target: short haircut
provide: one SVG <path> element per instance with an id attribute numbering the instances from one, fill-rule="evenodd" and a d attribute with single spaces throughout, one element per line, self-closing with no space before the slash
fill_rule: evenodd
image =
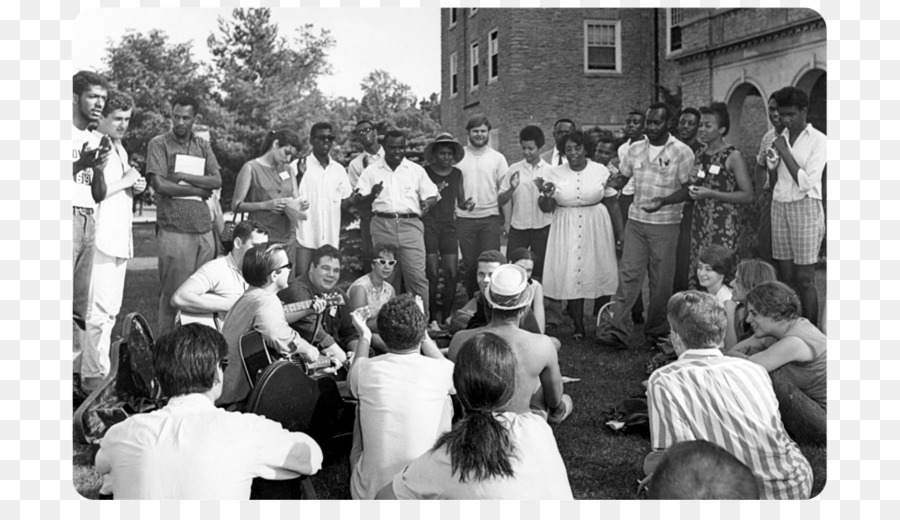
<path id="1" fill-rule="evenodd" d="M 213 328 L 205 325 L 195 323 L 181 326 L 158 338 L 152 352 L 152 364 L 164 395 L 174 397 L 194 393 L 205 393 L 215 385 L 217 365 L 227 356 L 228 348 L 226 341 L 222 334 Z"/>
<path id="2" fill-rule="evenodd" d="M 646 112 L 640 111 L 639 109 L 633 108 L 626 114 L 629 115 L 635 115 L 640 116 L 642 120 L 646 118 Z"/>
<path id="3" fill-rule="evenodd" d="M 411 294 L 404 294 L 393 298 L 383 305 L 377 317 L 377 329 L 388 350 L 394 352 L 404 352 L 414 349 L 419 346 L 424 336 L 426 328 L 426 318 Z"/>
<path id="4" fill-rule="evenodd" d="M 524 259 L 534 261 L 538 258 L 535 253 L 529 249 L 524 247 L 520 247 L 510 252 L 508 256 L 509 263 L 515 264 L 517 262 Z"/>
<path id="5" fill-rule="evenodd" d="M 249 219 L 240 222 L 236 224 L 232 232 L 232 239 L 222 243 L 223 249 L 226 254 L 230 253 L 234 247 L 234 240 L 239 238 L 245 242 L 249 239 L 253 232 L 269 234 L 267 231 L 262 225 L 255 221 Z"/>
<path id="6" fill-rule="evenodd" d="M 255 245 L 245 254 L 242 265 L 242 273 L 246 282 L 250 285 L 256 287 L 264 287 L 268 281 L 269 274 L 280 267 L 276 262 L 275 256 L 278 251 L 284 251 L 285 246 L 279 243 L 264 243 Z"/>
<path id="7" fill-rule="evenodd" d="M 406 138 L 406 136 L 402 130 L 394 128 L 387 131 L 384 136 L 383 142 L 387 143 L 388 139 Z"/>
<path id="8" fill-rule="evenodd" d="M 597 145 L 602 144 L 608 144 L 613 146 L 615 151 L 615 142 L 614 138 L 606 133 L 599 133 L 596 142 Z"/>
<path id="9" fill-rule="evenodd" d="M 529 125 L 520 130 L 519 137 L 520 142 L 529 141 L 533 141 L 538 148 L 541 148 L 545 143 L 545 137 L 541 128 L 535 125 Z"/>
<path id="10" fill-rule="evenodd" d="M 677 443 L 668 448 L 649 481 L 648 498 L 659 500 L 686 500 L 697 499 L 722 500 L 759 499 L 759 491 L 757 481 L 752 471 L 733 455 L 721 447 L 705 440 L 691 440 Z"/>
<path id="11" fill-rule="evenodd" d="M 492 129 L 490 121 L 486 115 L 482 114 L 476 114 L 469 119 L 465 128 L 467 132 L 472 129 L 484 125 L 488 126 L 488 130 Z"/>
<path id="12" fill-rule="evenodd" d="M 668 320 L 671 328 L 682 340 L 686 348 L 691 349 L 720 348 L 724 340 L 727 323 L 727 319 L 724 307 L 718 301 L 715 296 L 707 293 L 692 290 L 677 293 L 669 299 L 667 307 Z"/>
<path id="13" fill-rule="evenodd" d="M 277 140 L 280 147 L 289 146 L 293 146 L 299 150 L 302 146 L 299 136 L 297 133 L 289 129 L 280 129 L 278 130 L 270 130 L 264 138 L 259 150 L 259 156 L 263 155 L 268 152 L 274 142 Z"/>
<path id="14" fill-rule="evenodd" d="M 793 106 L 800 110 L 808 108 L 809 104 L 809 97 L 806 92 L 798 88 L 790 86 L 787 86 L 775 92 L 773 96 L 779 108 Z"/>
<path id="15" fill-rule="evenodd" d="M 565 146 L 570 142 L 582 146 L 585 150 L 586 156 L 588 159 L 592 159 L 595 151 L 595 146 L 594 144 L 587 134 L 580 130 L 576 130 L 566 135 L 560 143 L 561 151 L 565 151 Z"/>
<path id="16" fill-rule="evenodd" d="M 577 127 L 574 121 L 568 118 L 560 118 L 553 125 L 554 131 L 560 123 L 569 123 L 573 128 L 573 129 Z"/>
<path id="17" fill-rule="evenodd" d="M 735 275 L 735 282 L 741 284 L 745 291 L 749 291 L 756 286 L 764 282 L 773 281 L 777 281 L 777 274 L 774 267 L 767 262 L 762 260 L 753 258 L 754 259 L 746 259 L 739 262 L 736 268 Z"/>
<path id="18" fill-rule="evenodd" d="M 661 110 L 665 113 L 664 120 L 668 122 L 671 120 L 673 113 L 672 108 L 667 104 L 663 102 L 655 102 L 648 107 L 648 112 L 654 110 Z"/>
<path id="19" fill-rule="evenodd" d="M 375 128 L 375 123 L 367 119 L 363 119 L 358 121 L 357 121 L 355 125 L 356 127 L 360 126 L 364 124 L 368 124 Z"/>
<path id="20" fill-rule="evenodd" d="M 393 244 L 389 243 L 378 243 L 373 246 L 372 252 L 372 256 L 373 260 L 379 257 L 383 253 L 390 253 L 394 259 L 398 259 L 399 252 L 398 247 Z"/>
<path id="21" fill-rule="evenodd" d="M 486 250 L 481 253 L 477 258 L 477 263 L 496 263 L 503 264 L 507 263 L 507 259 L 500 251 L 496 250 Z"/>
<path id="22" fill-rule="evenodd" d="M 699 261 L 710 266 L 713 271 L 724 276 L 724 284 L 728 285 L 734 279 L 735 267 L 735 258 L 733 252 L 724 246 L 717 244 L 713 244 L 702 249 L 698 257 Z"/>
<path id="23" fill-rule="evenodd" d="M 704 106 L 699 109 L 700 114 L 711 115 L 715 116 L 717 120 L 717 126 L 721 128 L 723 127 L 726 129 L 720 134 L 723 136 L 727 135 L 730 130 L 730 118 L 726 104 L 721 102 L 714 102 L 708 107 Z"/>
<path id="24" fill-rule="evenodd" d="M 103 117 L 108 117 L 112 112 L 117 110 L 122 111 L 134 110 L 135 104 L 131 96 L 119 90 L 109 90 L 107 96 L 107 100 L 103 108 L 102 113 Z"/>
<path id="25" fill-rule="evenodd" d="M 801 317 L 801 303 L 798 296 L 794 290 L 783 283 L 776 281 L 760 283 L 749 291 L 746 298 L 746 303 L 753 306 L 758 314 L 779 321 L 784 321 Z"/>
<path id="26" fill-rule="evenodd" d="M 343 256 L 339 250 L 331 245 L 327 244 L 320 247 L 314 251 L 311 257 L 311 266 L 318 266 L 323 258 L 330 258 L 338 260 L 341 264 L 343 261 Z"/>
<path id="27" fill-rule="evenodd" d="M 310 130 L 310 138 L 315 137 L 316 133 L 322 130 L 329 130 L 334 131 L 331 123 L 325 122 L 318 122 L 313 124 Z"/>
<path id="28" fill-rule="evenodd" d="M 174 111 L 175 106 L 189 106 L 193 108 L 193 113 L 196 117 L 200 112 L 200 106 L 199 102 L 195 97 L 188 94 L 183 93 L 175 96 L 171 101 L 171 105 Z"/>
<path id="29" fill-rule="evenodd" d="M 105 89 L 109 90 L 109 83 L 105 77 L 97 73 L 90 71 L 82 70 L 73 75 L 73 93 L 79 96 L 92 86 L 99 86 Z"/>
<path id="30" fill-rule="evenodd" d="M 688 114 L 692 115 L 699 121 L 701 115 L 699 110 L 693 107 L 685 107 L 680 110 L 679 116 L 679 120 L 682 115 Z"/>

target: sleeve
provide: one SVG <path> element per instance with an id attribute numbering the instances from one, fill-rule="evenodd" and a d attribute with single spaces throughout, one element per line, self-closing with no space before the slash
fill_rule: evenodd
<path id="1" fill-rule="evenodd" d="M 205 157 L 205 175 L 207 176 L 220 175 L 220 167 L 214 154 L 210 143 L 205 140 L 200 140 Z"/>
<path id="2" fill-rule="evenodd" d="M 297 332 L 290 327 L 284 318 L 283 310 L 277 298 L 267 299 L 258 307 L 256 315 L 255 324 L 255 329 L 277 344 L 280 351 L 284 353 L 292 353 L 298 348 L 301 338 Z"/>
<path id="3" fill-rule="evenodd" d="M 158 138 L 154 138 L 148 144 L 146 168 L 147 168 L 147 175 L 152 174 L 164 177 L 168 177 L 168 162 L 166 153 L 162 141 Z"/>
<path id="4" fill-rule="evenodd" d="M 677 179 L 680 185 L 690 182 L 691 173 L 694 169 L 695 165 L 695 155 L 687 145 L 683 145 L 679 150 L 678 164 Z"/>
<path id="5" fill-rule="evenodd" d="M 438 450 L 430 450 L 413 461 L 392 479 L 392 487 L 397 500 L 417 500 L 440 499 L 444 491 L 456 483 L 448 480 L 453 478 L 450 472 L 449 460 L 444 461 L 445 447 Z"/>
<path id="6" fill-rule="evenodd" d="M 607 183 L 613 175 L 612 169 L 597 163 L 605 172 L 605 176 L 603 177 L 603 181 L 601 185 L 603 190 L 603 198 L 614 197 L 618 194 L 618 191 L 608 186 L 607 187 Z"/>
<path id="7" fill-rule="evenodd" d="M 823 171 L 825 167 L 827 158 L 827 140 L 823 137 L 816 136 L 817 138 L 813 145 L 807 160 L 800 164 L 800 168 L 797 173 L 798 184 L 801 193 L 805 194 L 816 186 L 821 185 Z"/>
<path id="8" fill-rule="evenodd" d="M 348 181 L 350 182 L 351 188 L 356 188 L 357 185 L 362 172 L 361 164 L 362 164 L 361 158 L 365 152 L 362 152 L 353 159 L 349 164 L 347 168 Z"/>
<path id="9" fill-rule="evenodd" d="M 254 414 L 239 414 L 238 417 L 247 423 L 244 428 L 249 431 L 242 437 L 252 444 L 246 448 L 257 454 L 254 459 L 257 463 L 255 470 L 256 475 L 264 479 L 275 480 L 293 478 L 296 473 L 308 475 L 318 472 L 321 468 L 324 454 L 318 444 L 305 433 L 288 431 L 276 422 Z"/>
<path id="10" fill-rule="evenodd" d="M 358 189 L 361 196 L 365 196 L 370 193 L 374 184 L 373 171 L 371 164 L 370 167 L 366 168 L 360 175 L 356 187 Z"/>
<path id="11" fill-rule="evenodd" d="M 340 180 L 340 194 L 342 199 L 349 197 L 353 190 L 349 177 L 346 170 L 342 166 L 341 168 L 342 174 Z"/>
<path id="12" fill-rule="evenodd" d="M 632 147 L 628 146 L 630 147 L 626 148 L 623 154 L 620 154 L 622 158 L 621 158 L 619 166 L 619 173 L 626 177 L 631 178 L 633 175 L 633 157 L 630 152 Z M 625 146 L 624 144 L 621 146 Z"/>
<path id="13" fill-rule="evenodd" d="M 425 168 L 417 167 L 417 173 L 419 180 L 418 187 L 420 200 L 424 200 L 433 197 L 437 197 L 439 194 L 437 187 L 428 176 L 424 169 Z"/>
<path id="14" fill-rule="evenodd" d="M 766 166 L 766 162 L 765 157 L 768 146 L 766 137 L 768 133 L 763 136 L 761 140 L 759 150 L 756 159 L 756 164 L 759 166 Z"/>
<path id="15" fill-rule="evenodd" d="M 213 291 L 217 285 L 215 278 L 212 273 L 213 269 L 210 265 L 213 262 L 211 261 L 203 265 L 189 277 L 189 280 L 193 280 L 198 284 L 201 289 L 200 294 L 205 294 Z"/>
<path id="16" fill-rule="evenodd" d="M 498 153 L 497 170 L 497 182 L 499 192 L 504 192 L 510 190 L 510 169 L 507 161 L 504 155 Z"/>
<path id="17" fill-rule="evenodd" d="M 351 395 L 358 399 L 359 397 L 359 376 L 360 372 L 366 369 L 370 359 L 368 358 L 360 358 L 362 359 L 355 360 L 352 365 L 347 377 L 347 382 L 349 389 Z"/>

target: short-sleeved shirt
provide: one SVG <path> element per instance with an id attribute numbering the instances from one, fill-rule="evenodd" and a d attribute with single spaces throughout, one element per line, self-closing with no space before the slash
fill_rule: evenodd
<path id="1" fill-rule="evenodd" d="M 540 229 L 550 225 L 552 218 L 552 214 L 543 212 L 538 205 L 540 193 L 534 182 L 539 177 L 546 180 L 550 175 L 552 166 L 541 158 L 537 165 L 531 165 L 525 159 L 510 166 L 508 175 L 511 179 L 513 174 L 519 172 L 519 183 L 511 198 L 512 208 L 511 227 L 519 230 Z"/>
<path id="2" fill-rule="evenodd" d="M 517 454 L 512 460 L 513 477 L 492 477 L 478 482 L 471 473 L 465 482 L 461 482 L 459 474 L 452 471 L 451 458 L 446 445 L 434 450 L 430 450 L 415 460 L 393 478 L 392 488 L 397 499 L 420 500 L 438 499 L 447 500 L 476 500 L 499 499 L 528 500 L 573 500 L 572 493 L 566 470 L 551 428 L 543 418 L 534 413 L 516 414 L 508 412 L 494 415 L 508 430 Z"/>
<path id="3" fill-rule="evenodd" d="M 188 278 L 200 284 L 202 294 L 213 294 L 236 301 L 242 296 L 249 286 L 244 279 L 241 269 L 236 263 L 232 255 L 228 254 L 208 262 L 203 265 Z"/>
<path id="4" fill-rule="evenodd" d="M 353 159 L 349 164 L 347 168 L 348 177 L 352 187 L 355 189 L 357 186 L 359 178 L 364 170 L 370 165 L 381 160 L 383 160 L 385 152 L 384 147 L 379 147 L 377 154 L 370 154 L 364 150 Z"/>
<path id="5" fill-rule="evenodd" d="M 150 139 L 147 151 L 147 173 L 167 177 L 174 173 L 177 154 L 205 159 L 205 176 L 218 175 L 220 168 L 209 142 L 191 133 L 186 143 L 177 142 L 174 132 L 170 131 Z M 157 212 L 157 224 L 160 228 L 174 232 L 199 234 L 208 232 L 213 228 L 208 205 L 205 201 L 170 197 L 159 193 Z"/>
<path id="6" fill-rule="evenodd" d="M 336 306 L 326 309 L 321 316 L 312 314 L 291 323 L 291 327 L 299 333 L 306 340 L 320 349 L 326 348 L 338 343 L 345 348 L 348 342 L 358 336 L 347 313 L 344 306 Z M 284 304 L 290 304 L 312 300 L 317 297 L 322 297 L 326 294 L 314 287 L 307 273 L 294 279 L 287 288 L 279 292 L 278 296 Z M 336 293 L 347 300 L 347 295 L 341 290 L 336 287 L 329 294 Z"/>
<path id="7" fill-rule="evenodd" d="M 108 195 L 98 206 L 95 216 L 96 221 L 95 236 L 95 247 L 106 255 L 123 259 L 133 258 L 132 222 L 133 218 L 133 198 L 128 188 L 114 194 Z M 122 145 L 121 141 L 113 141 L 113 147 L 103 172 L 105 180 L 107 185 L 122 179 L 127 171 L 131 169 L 126 151 Z M 103 134 L 96 133 L 98 140 Z"/>
<path id="8" fill-rule="evenodd" d="M 465 193 L 467 198 L 471 198 L 475 202 L 475 207 L 472 211 L 456 208 L 457 218 L 481 218 L 500 215 L 500 209 L 498 203 L 499 194 L 509 189 L 509 183 L 508 164 L 506 158 L 499 152 L 488 146 L 476 149 L 466 145 L 464 158 L 455 166 L 462 172 Z"/>
<path id="9" fill-rule="evenodd" d="M 321 469 L 323 454 L 316 442 L 304 433 L 287 431 L 278 423 L 257 415 L 228 412 L 218 408 L 203 394 L 189 394 L 171 398 L 164 408 L 148 413 L 135 415 L 111 427 L 104 436 L 96 460 L 96 469 L 104 478 L 104 493 L 113 493 L 115 499 L 166 499 L 221 500 L 249 499 L 253 478 L 276 479 L 294 478 L 295 473 L 284 470 L 285 460 L 301 451 L 305 456 L 304 467 L 295 468 L 309 475 Z"/>
<path id="10" fill-rule="evenodd" d="M 636 142 L 641 142 L 637 141 L 628 140 L 618 147 L 617 154 L 620 166 L 622 162 L 623 162 L 628 149 Z M 621 195 L 626 196 L 634 196 L 634 177 L 631 177 L 621 191 Z M 646 140 L 645 136 L 642 140 Z"/>
<path id="11" fill-rule="evenodd" d="M 394 171 L 385 160 L 379 161 L 366 168 L 360 177 L 357 187 L 360 195 L 365 196 L 370 194 L 373 186 L 382 181 L 383 189 L 372 203 L 372 209 L 374 213 L 421 214 L 420 202 L 432 197 L 437 197 L 439 191 L 422 167 L 404 158 Z"/>
<path id="12" fill-rule="evenodd" d="M 784 202 L 792 202 L 801 200 L 806 197 L 822 200 L 822 175 L 827 159 L 827 137 L 814 128 L 810 123 L 802 130 L 793 145 L 790 144 L 790 131 L 786 127 L 782 133 L 787 143 L 787 146 L 800 168 L 797 174 L 797 182 L 794 181 L 784 161 L 782 159 L 777 168 L 778 177 L 773 194 L 773 201 Z"/>
<path id="13" fill-rule="evenodd" d="M 323 168 L 317 159 L 311 155 L 306 158 L 306 171 L 299 184 L 298 190 L 300 198 L 308 200 L 310 205 L 307 218 L 300 221 L 297 230 L 297 239 L 301 246 L 310 249 L 316 249 L 326 244 L 338 247 L 339 243 L 341 210 L 341 201 L 350 196 L 352 189 L 344 167 L 330 158 L 327 166 Z"/>
<path id="14" fill-rule="evenodd" d="M 382 306 L 388 301 L 395 296 L 395 291 L 391 283 L 383 282 L 381 289 L 376 288 L 371 281 L 370 275 L 366 274 L 355 280 L 348 288 L 348 293 L 358 286 L 365 291 L 367 298 L 367 304 L 371 312 L 372 316 L 377 316 Z"/>
<path id="15" fill-rule="evenodd" d="M 250 203 L 264 202 L 280 198 L 289 198 L 293 196 L 293 183 L 291 179 L 292 174 L 286 166 L 274 167 L 262 164 L 257 158 L 246 163 L 250 169 L 250 185 L 244 201 Z M 249 213 L 249 218 L 258 223 L 266 230 L 271 242 L 288 242 L 294 238 L 291 232 L 293 228 L 290 218 L 285 213 L 263 210 Z"/>
<path id="16" fill-rule="evenodd" d="M 75 174 L 73 180 L 72 203 L 73 207 L 85 208 L 92 209 L 96 208 L 96 203 L 93 198 L 91 190 L 91 183 L 93 176 L 93 172 L 92 168 L 85 168 Z M 79 129 L 73 125 L 72 136 L 72 159 L 74 163 L 79 159 L 81 150 L 86 142 L 91 150 L 98 147 L 100 143 L 100 137 L 91 131 Z"/>
<path id="17" fill-rule="evenodd" d="M 457 168 L 451 167 L 450 173 L 444 176 L 437 174 L 430 165 L 424 168 L 429 178 L 436 186 L 439 192 L 439 199 L 436 205 L 430 209 L 428 213 L 423 217 L 423 221 L 427 221 L 441 223 L 454 222 L 455 218 L 455 209 L 457 206 L 457 195 L 462 179 L 462 174 Z"/>
<path id="18" fill-rule="evenodd" d="M 661 148 L 660 152 L 651 156 L 649 139 L 634 143 L 627 151 L 620 167 L 621 173 L 627 177 L 633 177 L 635 184 L 635 198 L 629 210 L 629 219 L 649 224 L 677 224 L 681 222 L 684 203 L 667 205 L 652 213 L 645 212 L 642 207 L 656 197 L 666 197 L 681 189 L 690 179 L 690 174 L 694 167 L 695 157 L 691 148 L 670 134 L 668 140 Z"/>

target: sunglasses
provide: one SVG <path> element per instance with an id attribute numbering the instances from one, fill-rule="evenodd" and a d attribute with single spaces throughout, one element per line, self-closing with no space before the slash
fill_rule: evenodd
<path id="1" fill-rule="evenodd" d="M 378 258 L 373 260 L 382 266 L 394 266 L 397 262 L 397 260 L 388 260 L 380 258 Z"/>
<path id="2" fill-rule="evenodd" d="M 222 359 L 219 364 L 223 372 L 226 370 L 229 364 L 229 363 L 228 359 Z"/>
<path id="3" fill-rule="evenodd" d="M 273 272 L 281 270 L 287 268 L 288 270 L 292 269 L 293 265 L 291 262 L 288 262 L 288 263 L 269 272 Z"/>
<path id="4" fill-rule="evenodd" d="M 316 139 L 323 141 L 333 141 L 337 138 L 333 135 L 318 135 L 320 136 L 316 136 Z"/>

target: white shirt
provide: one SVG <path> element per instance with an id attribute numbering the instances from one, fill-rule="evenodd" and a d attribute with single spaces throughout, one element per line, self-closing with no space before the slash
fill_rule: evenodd
<path id="1" fill-rule="evenodd" d="M 364 150 L 353 159 L 348 166 L 347 171 L 351 186 L 355 189 L 357 186 L 359 178 L 366 167 L 384 158 L 385 151 L 383 146 L 380 146 L 378 152 L 375 154 L 370 154 Z"/>
<path id="2" fill-rule="evenodd" d="M 455 166 L 462 172 L 465 195 L 475 201 L 475 207 L 472 211 L 456 208 L 456 218 L 482 218 L 501 214 L 498 203 L 499 192 L 506 192 L 509 188 L 508 162 L 501 153 L 486 145 L 480 149 L 466 146 L 464 158 Z"/>
<path id="3" fill-rule="evenodd" d="M 398 166 L 396 170 L 392 170 L 385 160 L 370 164 L 363 172 L 359 179 L 357 186 L 360 195 L 365 196 L 370 194 L 374 185 L 383 182 L 383 189 L 372 203 L 372 211 L 378 213 L 421 214 L 420 202 L 432 197 L 437 197 L 439 193 L 437 187 L 430 179 L 422 167 L 404 158 Z"/>
<path id="4" fill-rule="evenodd" d="M 95 247 L 107 255 L 124 259 L 133 258 L 132 224 L 133 216 L 133 198 L 129 189 L 125 189 L 107 197 L 98 206 L 95 216 Z M 120 141 L 113 141 L 113 148 L 103 172 L 105 181 L 108 185 L 123 178 L 125 174 L 131 167 L 128 163 L 128 155 Z M 99 139 L 103 135 L 95 132 L 95 136 Z"/>
<path id="5" fill-rule="evenodd" d="M 789 128 L 785 128 L 782 133 L 787 143 L 787 146 L 800 168 L 797 173 L 797 182 L 794 181 L 783 159 L 779 163 L 777 170 L 778 176 L 773 195 L 773 200 L 780 202 L 788 202 L 799 201 L 806 197 L 822 200 L 822 174 L 826 165 L 827 155 L 827 137 L 809 124 L 805 127 L 792 146 L 790 142 Z"/>
<path id="6" fill-rule="evenodd" d="M 340 231 L 341 201 L 349 196 L 352 190 L 347 174 L 342 165 L 330 159 L 327 167 L 323 168 L 317 159 L 311 155 L 306 159 L 306 169 L 298 188 L 299 198 L 308 200 L 310 205 L 307 219 L 299 221 L 296 234 L 298 242 L 305 248 L 316 249 L 327 244 L 338 248 Z"/>
<path id="7" fill-rule="evenodd" d="M 558 149 L 554 145 L 550 151 L 551 152 L 550 159 L 548 163 L 553 167 L 564 165 L 568 164 L 568 160 L 565 154 L 560 154 Z"/>
<path id="8" fill-rule="evenodd" d="M 241 269 L 236 263 L 231 253 L 221 257 L 217 258 L 206 263 L 188 278 L 201 284 L 203 294 L 211 293 L 216 295 L 234 300 L 239 299 L 247 289 L 248 285 L 243 276 Z"/>
<path id="9" fill-rule="evenodd" d="M 93 198 L 91 191 L 91 183 L 94 171 L 90 168 L 86 168 L 75 174 L 73 179 L 72 198 L 72 203 L 73 207 L 85 208 L 92 209 L 96 208 L 96 203 Z M 81 130 L 73 125 L 72 136 L 72 157 L 73 163 L 79 159 L 81 150 L 86 142 L 91 150 L 98 147 L 100 143 L 100 138 L 93 133 L 87 130 Z"/>
<path id="10" fill-rule="evenodd" d="M 115 499 L 199 499 L 204 500 L 249 499 L 252 479 L 258 477 L 269 479 L 288 479 L 298 476 L 294 471 L 284 469 L 287 463 L 304 474 L 313 474 L 321 468 L 323 454 L 315 441 L 304 433 L 286 431 L 280 424 L 257 415 L 229 412 L 216 408 L 208 398 L 200 393 L 173 397 L 164 408 L 150 413 L 135 415 L 109 429 L 102 440 L 96 459 L 96 469 L 104 478 L 104 492 L 112 492 Z"/>
<path id="11" fill-rule="evenodd" d="M 355 362 L 348 376 L 348 384 L 352 395 L 359 399 L 353 453 L 362 452 L 355 466 L 351 468 L 351 495 L 353 499 L 371 499 L 404 467 L 432 447 L 440 435 L 450 429 L 453 363 L 445 359 L 433 359 L 417 353 L 405 354 L 388 353 L 374 358 L 363 358 Z"/>
<path id="12" fill-rule="evenodd" d="M 513 164 L 509 169 L 509 178 L 518 171 L 519 175 L 519 184 L 512 196 L 512 209 L 511 226 L 517 230 L 539 229 L 550 225 L 552 214 L 543 212 L 538 205 L 539 191 L 534 183 L 535 178 L 540 177 L 546 180 L 550 175 L 552 166 L 540 158 L 538 164 L 534 166 L 523 160 Z"/>

